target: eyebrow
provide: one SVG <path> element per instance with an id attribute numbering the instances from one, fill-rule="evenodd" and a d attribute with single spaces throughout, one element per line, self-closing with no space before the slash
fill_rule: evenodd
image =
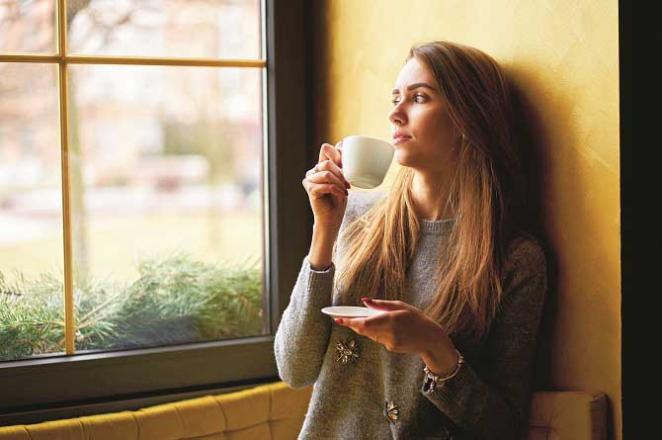
<path id="1" fill-rule="evenodd" d="M 420 83 L 415 83 L 408 86 L 407 89 L 409 91 L 417 88 L 422 87 L 428 88 L 436 92 L 436 88 L 427 83 L 423 82 L 418 82 Z M 393 89 L 392 95 L 393 93 L 394 95 L 399 93 L 399 89 Z"/>

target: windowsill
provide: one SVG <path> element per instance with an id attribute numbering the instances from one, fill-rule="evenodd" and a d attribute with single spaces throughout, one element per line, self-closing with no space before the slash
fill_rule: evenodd
<path id="1" fill-rule="evenodd" d="M 191 390 L 174 390 L 162 393 L 113 399 L 101 402 L 82 402 L 39 409 L 20 411 L 0 415 L 0 426 L 6 426 L 22 424 L 30 424 L 76 417 L 112 413 L 122 411 L 132 411 L 151 406 L 210 395 L 223 394 L 248 389 L 261 384 L 276 382 L 281 379 L 277 376 L 254 380 L 239 384 L 235 383 L 220 387 L 208 387 Z"/>
<path id="2" fill-rule="evenodd" d="M 14 361 L 0 363 L 0 387 L 3 391 L 3 398 L 0 404 L 1 423 L 19 423 L 17 417 L 35 419 L 55 412 L 58 419 L 67 408 L 75 416 L 74 408 L 84 408 L 109 402 L 111 412 L 122 407 L 118 402 L 133 402 L 137 399 L 168 399 L 175 400 L 184 393 L 206 392 L 259 383 L 269 380 L 277 380 L 277 370 L 273 353 L 273 335 L 154 348 L 56 357 L 37 360 Z M 154 401 L 137 400 L 140 406 Z M 34 377 L 40 377 L 37 386 Z"/>

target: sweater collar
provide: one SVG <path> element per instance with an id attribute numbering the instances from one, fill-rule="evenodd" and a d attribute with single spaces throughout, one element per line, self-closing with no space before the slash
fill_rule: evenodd
<path id="1" fill-rule="evenodd" d="M 420 229 L 420 233 L 424 235 L 438 235 L 446 233 L 450 231 L 455 222 L 454 217 L 449 219 L 436 220 L 420 219 L 419 221 Z"/>

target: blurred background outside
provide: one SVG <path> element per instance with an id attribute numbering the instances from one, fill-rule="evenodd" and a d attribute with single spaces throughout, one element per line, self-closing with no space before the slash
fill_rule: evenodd
<path id="1" fill-rule="evenodd" d="M 99 65 L 68 65 L 68 100 L 69 170 L 77 350 L 130 348 L 261 334 L 263 327 L 263 158 L 263 68 Z M 63 352 L 63 239 L 62 180 L 57 63 L 0 63 L 0 361 Z M 263 57 L 261 0 L 73 0 L 67 2 L 68 55 L 257 59 Z M 56 0 L 0 0 L 0 53 L 52 54 L 57 52 Z"/>

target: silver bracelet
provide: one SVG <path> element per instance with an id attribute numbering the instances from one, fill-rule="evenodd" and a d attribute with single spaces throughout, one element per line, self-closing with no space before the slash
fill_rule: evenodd
<path id="1" fill-rule="evenodd" d="M 456 349 L 456 352 L 458 356 L 458 360 L 456 365 L 453 371 L 449 375 L 442 377 L 431 372 L 427 365 L 424 366 L 424 370 L 425 374 L 423 392 L 430 393 L 434 391 L 439 383 L 442 383 L 456 376 L 461 369 L 462 365 L 465 363 L 463 355 Z"/>

